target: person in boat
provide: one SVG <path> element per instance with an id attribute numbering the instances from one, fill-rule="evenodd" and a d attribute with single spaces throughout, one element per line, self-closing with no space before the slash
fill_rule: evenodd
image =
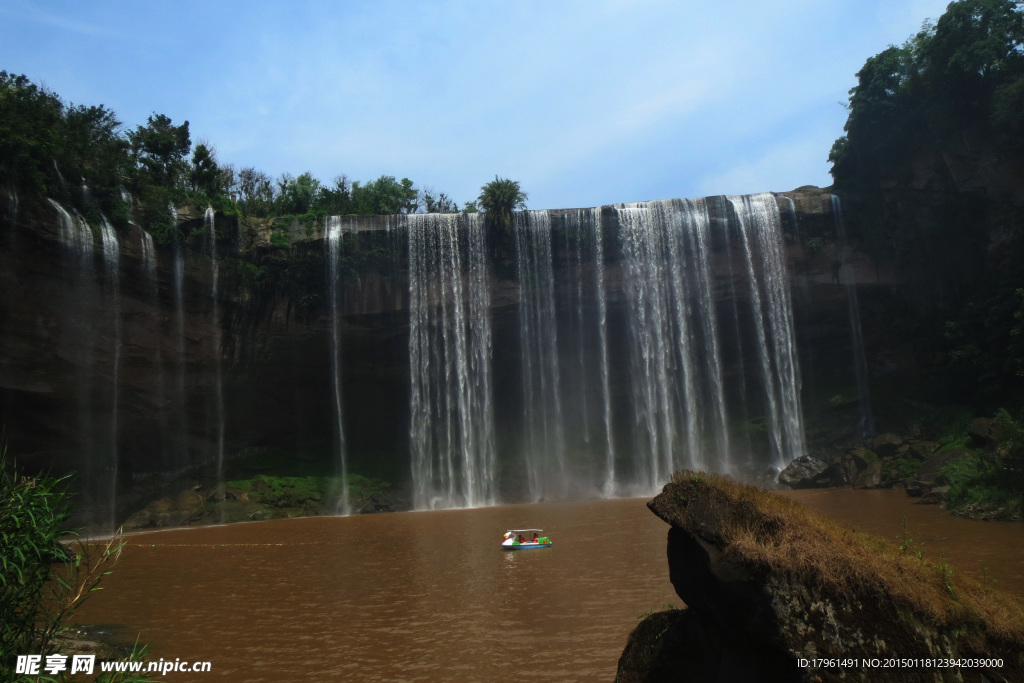
<path id="1" fill-rule="evenodd" d="M 519 533 L 517 540 L 520 543 L 525 543 L 525 541 L 524 537 L 520 534 Z"/>
<path id="2" fill-rule="evenodd" d="M 538 543 L 539 541 L 538 533 L 536 532 L 534 532 L 533 537 L 531 542 L 534 543 Z"/>

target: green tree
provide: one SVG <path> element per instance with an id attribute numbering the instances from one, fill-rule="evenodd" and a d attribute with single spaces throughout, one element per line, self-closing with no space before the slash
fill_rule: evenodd
<path id="1" fill-rule="evenodd" d="M 494 180 L 481 187 L 481 191 L 477 201 L 479 208 L 487 214 L 486 219 L 492 226 L 502 228 L 507 233 L 511 233 L 512 227 L 512 211 L 526 209 L 527 194 L 521 190 L 518 181 L 500 178 L 496 176 Z"/>
<path id="2" fill-rule="evenodd" d="M 320 182 L 309 173 L 305 171 L 296 178 L 285 172 L 278 181 L 278 191 L 276 202 L 279 212 L 283 214 L 305 214 L 312 209 L 317 200 L 317 196 L 320 190 Z"/>
<path id="3" fill-rule="evenodd" d="M 191 165 L 188 175 L 188 179 L 193 192 L 201 192 L 212 198 L 222 193 L 221 180 L 221 170 L 216 161 L 213 150 L 205 144 L 201 143 L 195 146 L 193 153 Z"/>
<path id="4" fill-rule="evenodd" d="M 54 172 L 52 165 L 59 145 L 59 139 L 54 133 L 63 116 L 63 105 L 57 96 L 45 89 L 35 85 L 23 75 L 14 75 L 0 70 L 0 181 L 9 186 L 19 185 L 37 194 L 45 194 Z"/>
<path id="5" fill-rule="evenodd" d="M 186 165 L 185 159 L 191 147 L 188 120 L 178 126 L 174 126 L 170 118 L 161 114 L 155 114 L 147 118 L 147 126 L 140 126 L 134 131 L 127 133 L 134 159 L 139 169 L 150 183 L 165 187 L 179 187 Z"/>
<path id="6" fill-rule="evenodd" d="M 66 108 L 63 119 L 57 127 L 61 142 L 57 158 L 59 164 L 67 173 L 80 176 L 91 186 L 99 188 L 109 188 L 118 186 L 120 177 L 128 173 L 127 143 L 120 135 L 120 123 L 113 112 L 101 105 L 88 107 L 80 105 Z"/>
<path id="7" fill-rule="evenodd" d="M 376 180 L 361 185 L 358 181 L 352 183 L 351 195 L 355 213 L 365 215 L 381 215 L 401 213 L 414 213 L 418 206 L 418 191 L 410 179 L 404 178 L 399 182 L 392 176 L 383 175 Z"/>
<path id="8" fill-rule="evenodd" d="M 426 213 L 457 213 L 459 210 L 457 203 L 443 193 L 435 194 L 432 189 L 426 188 L 421 191 L 421 199 Z"/>
<path id="9" fill-rule="evenodd" d="M 322 187 L 318 197 L 317 209 L 328 215 L 344 215 L 354 213 L 354 208 L 352 198 L 352 189 L 346 175 L 340 175 L 335 178 L 333 185 Z"/>
<path id="10" fill-rule="evenodd" d="M 238 205 L 240 209 L 245 215 L 259 217 L 266 217 L 272 212 L 275 199 L 275 190 L 271 179 L 266 173 L 251 167 L 247 167 L 240 170 L 237 177 Z"/>

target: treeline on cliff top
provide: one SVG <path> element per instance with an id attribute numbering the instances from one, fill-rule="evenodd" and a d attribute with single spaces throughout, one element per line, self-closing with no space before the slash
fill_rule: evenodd
<path id="1" fill-rule="evenodd" d="M 887 180 L 910 182 L 908 162 L 921 151 L 957 152 L 964 146 L 978 140 L 1001 158 L 1015 158 L 1024 152 L 1024 3 L 1001 0 L 963 0 L 951 3 L 935 24 L 926 23 L 920 32 L 899 47 L 893 46 L 868 59 L 857 74 L 858 84 L 850 91 L 848 119 L 844 127 L 845 135 L 836 140 L 829 157 L 836 185 L 850 189 L 870 189 Z"/>
<path id="2" fill-rule="evenodd" d="M 159 242 L 171 241 L 175 227 L 167 207 L 171 204 L 209 204 L 226 213 L 257 217 L 288 215 L 366 215 L 423 212 L 457 212 L 461 208 L 447 194 L 416 188 L 412 180 L 385 175 L 370 182 L 351 181 L 343 174 L 327 184 L 305 172 L 296 177 L 286 172 L 275 179 L 254 168 L 235 169 L 233 165 L 218 163 L 213 146 L 203 142 L 192 145 L 188 120 L 176 126 L 168 116 L 154 113 L 145 124 L 132 129 L 124 128 L 113 111 L 105 107 L 67 104 L 56 94 L 22 76 L 0 71 L 0 186 L 24 196 L 51 198 L 77 210 L 94 223 L 103 214 L 118 227 L 126 227 L 130 209 L 122 197 L 122 187 L 137 199 L 136 215 Z M 465 202 L 462 211 L 476 211 L 476 201 Z"/>
<path id="3" fill-rule="evenodd" d="M 905 299 L 913 305 L 906 311 L 882 313 L 919 342 L 918 349 L 932 355 L 945 370 L 944 382 L 950 389 L 986 392 L 1019 386 L 1024 373 L 1024 165 L 1024 4 L 1007 0 L 962 0 L 950 3 L 943 15 L 900 46 L 891 46 L 866 61 L 850 94 L 845 134 L 834 143 L 830 156 L 836 191 L 849 199 L 848 230 L 866 251 L 902 276 Z M 993 410 L 1001 399 L 990 397 Z M 970 400 L 985 398 L 976 392 Z"/>

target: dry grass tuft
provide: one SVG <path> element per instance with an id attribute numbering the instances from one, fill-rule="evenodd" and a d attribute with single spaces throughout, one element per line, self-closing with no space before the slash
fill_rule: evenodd
<path id="1" fill-rule="evenodd" d="M 755 487 L 739 484 L 725 477 L 702 472 L 678 471 L 666 489 L 672 510 L 655 510 L 663 519 L 708 540 L 707 527 L 698 522 L 713 514 L 715 542 L 725 549 L 722 556 L 756 571 L 778 571 L 807 585 L 820 587 L 829 593 L 852 601 L 881 600 L 901 611 L 908 608 L 920 618 L 937 626 L 978 626 L 992 634 L 1024 646 L 1024 604 L 1017 598 L 985 587 L 944 563 L 937 564 L 901 551 L 897 545 L 870 534 L 850 531 L 795 501 Z"/>

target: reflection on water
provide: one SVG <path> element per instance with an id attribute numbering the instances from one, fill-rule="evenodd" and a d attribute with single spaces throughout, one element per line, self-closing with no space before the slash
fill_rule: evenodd
<path id="1" fill-rule="evenodd" d="M 1024 598 L 1024 525 L 1019 522 L 987 522 L 958 518 L 936 505 L 919 505 L 901 489 L 856 490 L 852 489 L 819 489 L 813 490 L 787 491 L 783 494 L 800 502 L 846 526 L 896 541 L 904 535 L 903 522 L 905 518 L 907 531 L 916 544 L 922 544 L 925 557 L 936 562 L 944 558 L 952 565 L 975 579 Z"/>
<path id="2" fill-rule="evenodd" d="M 644 499 L 512 506 L 467 510 L 288 520 L 133 535 L 116 571 L 77 616 L 84 623 L 124 624 L 123 635 L 150 644 L 152 658 L 211 660 L 214 672 L 203 676 L 243 681 L 318 680 L 578 680 L 611 679 L 627 637 L 642 612 L 680 603 L 669 582 L 665 554 L 667 526 L 648 511 Z M 498 548 L 505 528 L 541 527 L 555 545 L 550 549 L 510 552 Z"/>

